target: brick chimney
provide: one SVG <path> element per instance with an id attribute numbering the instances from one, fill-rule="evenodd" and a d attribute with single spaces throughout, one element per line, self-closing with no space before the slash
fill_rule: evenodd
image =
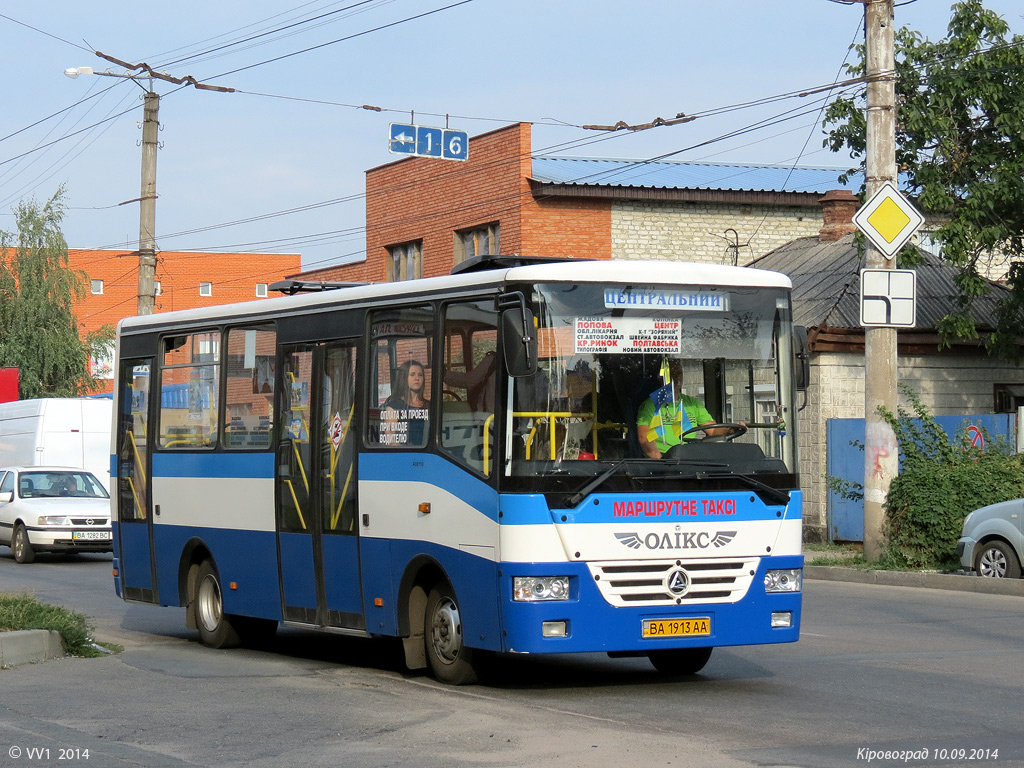
<path id="1" fill-rule="evenodd" d="M 855 232 L 857 228 L 852 219 L 861 205 L 856 195 L 848 190 L 830 190 L 818 201 L 822 208 L 823 218 L 823 225 L 819 233 L 820 242 L 833 242 L 838 240 L 848 233 Z"/>

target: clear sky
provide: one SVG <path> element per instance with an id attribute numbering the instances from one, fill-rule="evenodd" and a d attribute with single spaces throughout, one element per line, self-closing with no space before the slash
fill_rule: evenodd
<path id="1" fill-rule="evenodd" d="M 23 198 L 47 199 L 64 183 L 68 208 L 63 230 L 71 248 L 135 248 L 138 237 L 138 203 L 140 185 L 142 89 L 132 81 L 98 76 L 64 77 L 69 66 L 109 67 L 93 51 L 241 92 L 206 92 L 157 81 L 161 99 L 157 186 L 157 246 L 163 250 L 209 250 L 301 253 L 307 270 L 362 256 L 364 249 L 364 171 L 396 159 L 387 149 L 389 122 L 446 125 L 476 135 L 515 121 L 534 122 L 534 150 L 578 156 L 646 159 L 675 151 L 677 160 L 846 167 L 846 160 L 821 149 L 820 96 L 787 99 L 638 133 L 599 134 L 576 126 L 691 116 L 835 82 L 851 43 L 862 40 L 863 5 L 823 0 L 394 0 L 293 1 L 181 0 L 168 4 L 55 0 L 28 3 L 6 1 L 0 7 L 5 64 L 0 80 L 0 229 L 13 229 L 12 208 Z M 897 21 L 935 40 L 945 35 L 950 0 L 918 0 L 897 5 Z M 985 0 L 1017 32 L 1024 31 L 1021 0 Z"/>

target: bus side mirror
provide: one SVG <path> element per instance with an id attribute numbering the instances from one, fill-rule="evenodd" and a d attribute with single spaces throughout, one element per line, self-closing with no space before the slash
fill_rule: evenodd
<path id="1" fill-rule="evenodd" d="M 810 377 L 810 354 L 808 336 L 806 327 L 794 325 L 792 335 L 793 339 L 792 343 L 794 360 L 795 378 L 795 386 L 798 391 L 806 391 L 809 385 Z"/>
<path id="2" fill-rule="evenodd" d="M 502 313 L 502 334 L 506 367 L 512 377 L 523 377 L 532 375 L 537 371 L 538 349 L 536 326 L 533 313 L 523 305 L 506 309 Z"/>

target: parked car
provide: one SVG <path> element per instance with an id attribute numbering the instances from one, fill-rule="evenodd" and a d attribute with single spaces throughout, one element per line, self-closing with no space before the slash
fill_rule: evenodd
<path id="1" fill-rule="evenodd" d="M 1022 532 L 1022 520 L 1024 516 L 1024 499 L 1016 499 L 983 507 L 968 514 L 964 521 L 962 536 L 958 541 L 957 549 L 963 568 L 976 571 L 979 576 L 993 578 L 1020 578 L 1022 574 L 1021 563 L 1024 558 L 1024 536 Z"/>
<path id="2" fill-rule="evenodd" d="M 112 548 L 109 495 L 98 479 L 90 472 L 75 467 L 12 467 L 0 469 L 0 544 L 9 545 L 17 563 L 31 563 L 39 551 L 74 553 L 79 552 L 109 552 Z"/>

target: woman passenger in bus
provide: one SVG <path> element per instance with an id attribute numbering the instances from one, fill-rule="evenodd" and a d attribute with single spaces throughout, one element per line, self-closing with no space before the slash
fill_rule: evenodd
<path id="1" fill-rule="evenodd" d="M 382 443 L 400 446 L 425 446 L 429 402 L 426 397 L 426 379 L 424 366 L 416 360 L 408 360 L 397 369 L 392 386 L 392 393 L 384 403 L 382 418 Z"/>

